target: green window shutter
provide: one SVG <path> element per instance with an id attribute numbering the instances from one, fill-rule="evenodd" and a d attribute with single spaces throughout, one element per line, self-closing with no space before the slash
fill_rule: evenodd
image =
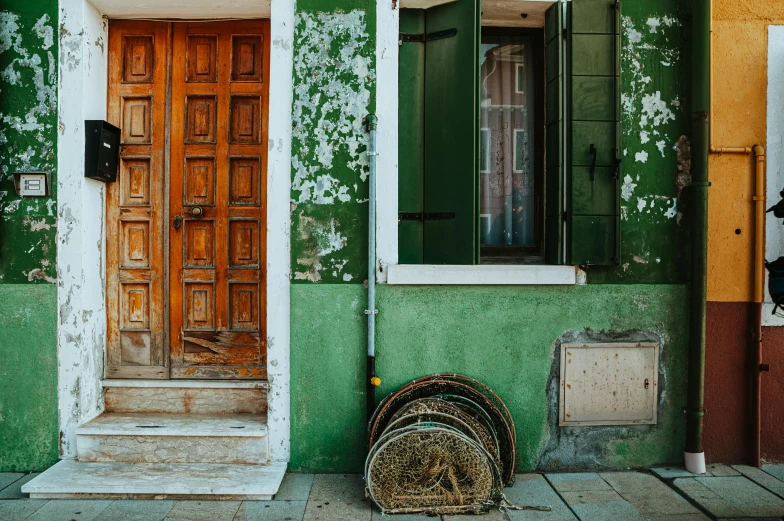
<path id="1" fill-rule="evenodd" d="M 425 264 L 474 264 L 478 262 L 479 247 L 478 231 L 479 107 L 479 29 L 480 17 L 478 0 L 458 0 L 454 2 L 427 9 L 425 16 L 426 42 L 425 41 L 424 120 L 424 251 L 423 259 Z M 453 36 L 434 38 L 440 31 L 455 31 Z M 441 217 L 430 220 L 428 215 Z"/>
<path id="2" fill-rule="evenodd" d="M 479 247 L 478 228 L 479 108 L 478 104 L 479 72 L 479 0 L 459 0 L 425 10 L 402 9 L 400 13 L 401 45 L 399 59 L 399 263 L 472 264 L 478 262 Z"/>
<path id="3" fill-rule="evenodd" d="M 567 202 L 567 260 L 569 264 L 616 265 L 620 256 L 620 199 L 620 87 L 620 47 L 619 36 L 620 4 L 613 0 L 573 0 L 567 4 L 569 29 L 566 41 L 568 46 L 567 117 L 569 139 L 566 182 Z"/>
<path id="4" fill-rule="evenodd" d="M 398 162 L 399 196 L 399 213 L 420 215 L 424 210 L 424 77 L 425 47 L 422 43 L 408 42 L 402 44 L 399 49 L 399 156 Z M 424 226 L 422 221 L 417 219 L 400 219 L 399 224 L 399 263 L 404 264 L 423 264 L 424 234 Z M 425 11 L 420 9 L 400 9 L 400 32 L 407 34 L 423 34 L 425 30 Z"/>
<path id="5" fill-rule="evenodd" d="M 562 4 L 558 1 L 545 12 L 545 44 L 546 116 L 546 148 L 545 157 L 546 161 L 545 186 L 545 259 L 548 264 L 561 264 L 563 260 L 562 236 L 563 222 L 563 155 L 564 140 L 563 101 L 563 17 Z"/>

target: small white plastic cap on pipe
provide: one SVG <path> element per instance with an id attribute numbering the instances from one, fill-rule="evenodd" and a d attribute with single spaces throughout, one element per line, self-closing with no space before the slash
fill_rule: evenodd
<path id="1" fill-rule="evenodd" d="M 695 453 L 684 452 L 685 469 L 692 473 L 698 474 L 702 474 L 706 473 L 705 456 L 705 452 Z"/>

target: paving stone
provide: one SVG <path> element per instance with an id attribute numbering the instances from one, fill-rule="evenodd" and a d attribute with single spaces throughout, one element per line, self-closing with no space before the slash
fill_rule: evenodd
<path id="1" fill-rule="evenodd" d="M 278 491 L 273 498 L 277 501 L 284 500 L 290 500 L 307 501 L 310 494 L 314 479 L 314 474 L 290 473 L 286 473 Z"/>
<path id="2" fill-rule="evenodd" d="M 170 520 L 195 521 L 233 521 L 233 520 L 241 505 L 241 501 L 176 501 L 165 519 Z"/>
<path id="3" fill-rule="evenodd" d="M 478 518 L 472 514 L 452 515 L 442 515 L 441 517 L 442 521 L 472 521 L 481 519 L 481 521 L 510 521 L 506 514 L 495 505 L 488 513 L 482 515 Z M 398 517 L 397 514 L 393 517 L 386 518 L 390 521 L 397 521 Z M 422 517 L 417 521 L 423 521 Z M 438 518 L 428 518 L 434 520 Z M 425 517 L 424 519 L 429 519 Z"/>
<path id="4" fill-rule="evenodd" d="M 780 498 L 744 477 L 711 477 L 709 478 L 694 478 L 699 482 L 724 499 L 748 517 L 773 516 L 784 516 L 784 501 Z"/>
<path id="5" fill-rule="evenodd" d="M 606 521 L 610 520 L 617 521 L 646 521 L 644 517 L 626 501 L 614 501 L 602 503 L 585 503 L 570 505 L 581 521 Z"/>
<path id="6" fill-rule="evenodd" d="M 694 514 L 686 514 L 664 515 L 660 515 L 646 516 L 647 521 L 711 521 L 710 518 L 701 513 L 696 513 Z"/>
<path id="7" fill-rule="evenodd" d="M 235 516 L 234 521 L 302 521 L 306 506 L 306 501 L 295 501 L 287 500 L 285 501 L 248 501 L 244 502 Z"/>
<path id="8" fill-rule="evenodd" d="M 39 475 L 41 473 L 30 473 L 19 478 L 1 490 L 0 491 L 0 499 L 10 499 L 25 498 L 28 496 L 21 493 L 21 487 L 26 483 Z"/>
<path id="9" fill-rule="evenodd" d="M 317 474 L 314 478 L 309 499 L 305 511 L 304 519 L 308 521 L 370 521 L 372 516 L 371 501 L 365 497 L 365 486 L 361 475 L 337 475 Z"/>
<path id="10" fill-rule="evenodd" d="M 396 514 L 393 516 L 387 515 L 383 515 L 377 507 L 372 507 L 372 521 L 438 521 L 441 516 L 428 516 L 425 514 Z"/>
<path id="11" fill-rule="evenodd" d="M 724 518 L 740 516 L 744 514 L 727 501 L 697 480 L 699 478 L 678 478 L 673 481 L 673 486 L 679 489 L 693 501 L 697 503 L 711 514 L 717 517 Z"/>
<path id="12" fill-rule="evenodd" d="M 611 490 L 611 488 L 597 473 L 571 473 L 549 474 L 549 473 L 544 476 L 558 492 L 586 491 L 593 490 Z"/>
<path id="13" fill-rule="evenodd" d="M 33 513 L 28 519 L 28 521 L 93 521 L 113 502 L 110 500 L 51 500 Z"/>
<path id="14" fill-rule="evenodd" d="M 618 501 L 622 501 L 624 500 L 615 490 L 591 490 L 587 491 L 580 491 L 564 492 L 561 494 L 566 503 L 570 505 L 585 503 L 596 503 Z"/>
<path id="15" fill-rule="evenodd" d="M 26 519 L 37 510 L 38 510 L 50 500 L 12 499 L 8 500 L 0 501 L 0 518 L 4 521 L 21 521 Z"/>
<path id="16" fill-rule="evenodd" d="M 112 502 L 106 509 L 102 511 L 95 521 L 160 521 L 164 519 L 173 507 L 174 502 L 165 500 L 118 500 Z"/>
<path id="17" fill-rule="evenodd" d="M 366 499 L 360 499 L 355 497 L 347 499 L 310 499 L 307 503 L 303 520 L 306 521 L 371 521 L 372 515 L 371 502 Z"/>
<path id="18" fill-rule="evenodd" d="M 720 464 L 710 464 L 706 466 L 706 469 L 711 476 L 719 477 L 723 477 L 740 476 L 741 474 L 740 472 L 728 465 Z"/>
<path id="19" fill-rule="evenodd" d="M 550 506 L 552 510 L 548 512 L 536 511 L 524 511 L 508 510 L 507 515 L 511 521 L 572 521 L 576 520 L 572 512 L 542 475 L 536 474 L 522 474 L 516 476 L 516 480 L 513 486 L 504 490 L 504 494 L 510 503 L 517 505 L 542 506 Z"/>
<path id="20" fill-rule="evenodd" d="M 758 468 L 745 465 L 733 465 L 732 467 L 739 472 L 759 485 L 779 496 L 784 498 L 784 483 L 778 479 Z"/>
<path id="21" fill-rule="evenodd" d="M 671 479 L 684 477 L 688 477 L 709 476 L 709 473 L 703 474 L 698 474 L 692 473 L 688 471 L 681 467 L 657 467 L 649 469 L 656 475 L 663 479 Z"/>
<path id="22" fill-rule="evenodd" d="M 699 510 L 683 498 L 668 486 L 651 474 L 639 472 L 617 472 L 613 473 L 600 473 L 601 477 L 625 500 L 644 516 L 648 517 L 656 515 L 676 515 L 699 514 Z"/>
<path id="23" fill-rule="evenodd" d="M 0 473 L 0 491 L 6 487 L 19 479 L 24 476 L 24 473 Z"/>
<path id="24" fill-rule="evenodd" d="M 364 499 L 365 495 L 365 484 L 361 475 L 355 474 L 319 474 L 314 477 L 309 499 L 313 500 L 347 499 L 352 498 Z"/>
<path id="25" fill-rule="evenodd" d="M 765 465 L 761 467 L 762 470 L 780 480 L 784 482 L 784 464 L 773 464 L 771 465 Z"/>

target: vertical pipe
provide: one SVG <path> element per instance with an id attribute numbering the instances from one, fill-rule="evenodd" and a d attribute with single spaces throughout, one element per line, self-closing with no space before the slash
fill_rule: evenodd
<path id="1" fill-rule="evenodd" d="M 369 162 L 369 196 L 368 253 L 368 304 L 365 313 L 368 318 L 367 361 L 367 417 L 369 422 L 375 408 L 375 387 L 381 382 L 375 375 L 375 319 L 378 312 L 375 303 L 376 255 L 376 160 L 378 154 L 376 142 L 377 132 L 377 116 L 370 114 L 367 118 L 367 128 L 370 134 L 368 154 Z"/>
<path id="2" fill-rule="evenodd" d="M 765 206 L 766 181 L 765 176 L 766 155 L 764 147 L 757 145 L 753 147 L 755 162 L 755 242 L 754 265 L 754 297 L 752 341 L 752 356 L 751 377 L 753 384 L 752 405 L 753 424 L 751 460 L 753 465 L 759 467 L 761 462 L 761 373 L 763 369 L 762 360 L 762 305 L 764 298 Z"/>
<path id="3" fill-rule="evenodd" d="M 694 0 L 692 23 L 693 44 L 692 85 L 692 151 L 691 216 L 690 311 L 689 356 L 686 420 L 685 465 L 687 470 L 697 473 L 705 473 L 705 460 L 703 446 L 704 386 L 706 325 L 707 271 L 707 246 L 708 170 L 710 90 L 710 26 L 711 0 Z"/>

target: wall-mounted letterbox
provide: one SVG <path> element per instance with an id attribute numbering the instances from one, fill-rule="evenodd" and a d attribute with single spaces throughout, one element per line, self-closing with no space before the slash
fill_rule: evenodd
<path id="1" fill-rule="evenodd" d="M 115 182 L 117 174 L 119 155 L 120 129 L 102 120 L 85 120 L 85 177 L 105 182 Z"/>

